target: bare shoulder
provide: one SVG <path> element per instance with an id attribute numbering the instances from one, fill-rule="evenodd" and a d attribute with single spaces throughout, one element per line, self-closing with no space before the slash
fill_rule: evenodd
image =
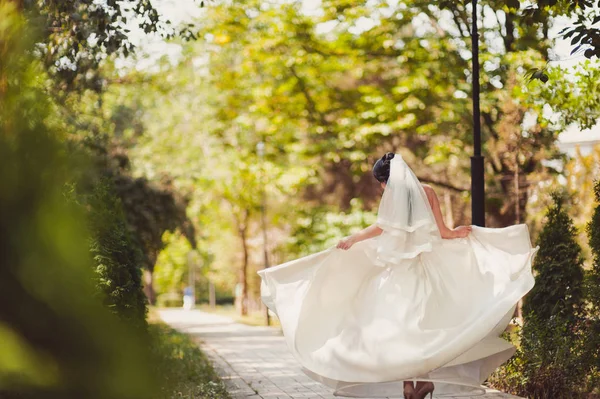
<path id="1" fill-rule="evenodd" d="M 428 184 L 422 184 L 422 186 L 424 190 L 428 196 L 433 194 L 435 193 L 432 187 Z"/>
<path id="2" fill-rule="evenodd" d="M 422 186 L 426 194 L 428 201 L 433 208 L 434 201 L 435 203 L 436 195 L 434 190 L 430 185 L 426 184 L 422 184 Z"/>

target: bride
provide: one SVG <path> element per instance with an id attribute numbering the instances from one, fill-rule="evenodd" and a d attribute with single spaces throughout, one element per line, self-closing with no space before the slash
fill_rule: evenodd
<path id="1" fill-rule="evenodd" d="M 517 303 L 534 285 L 531 264 L 538 248 L 532 248 L 527 226 L 523 224 L 502 228 L 486 228 L 475 226 L 461 226 L 451 230 L 444 224 L 437 196 L 431 187 L 421 184 L 400 154 L 387 153 L 374 164 L 373 173 L 384 189 L 375 224 L 342 240 L 333 248 L 260 271 L 262 300 L 279 318 L 287 344 L 307 375 L 335 390 L 334 395 L 353 397 L 398 397 L 400 391 L 406 399 L 420 399 L 435 392 L 440 396 L 472 396 L 486 393 L 481 385 L 494 370 L 514 354 L 515 347 L 500 337 L 512 317 Z"/>

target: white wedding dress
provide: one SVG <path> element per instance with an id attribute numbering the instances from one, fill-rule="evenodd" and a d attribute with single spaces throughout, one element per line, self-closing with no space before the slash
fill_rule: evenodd
<path id="1" fill-rule="evenodd" d="M 485 393 L 480 384 L 499 366 L 515 353 L 514 345 L 499 337 L 510 321 L 517 303 L 534 285 L 531 263 L 538 248 L 532 248 L 528 228 L 523 224 L 502 228 L 485 228 L 474 226 L 468 238 L 442 239 L 423 188 L 400 155 L 396 154 L 391 163 L 390 176 L 379 207 L 377 225 L 384 230 L 380 236 L 357 243 L 347 250 L 333 248 L 260 271 L 262 300 L 279 318 L 287 344 L 308 376 L 335 389 L 335 395 L 353 397 L 403 397 L 403 380 L 434 381 L 436 396 L 473 396 Z"/>

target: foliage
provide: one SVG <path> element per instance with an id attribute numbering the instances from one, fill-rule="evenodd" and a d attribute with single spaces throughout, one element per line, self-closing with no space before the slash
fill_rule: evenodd
<path id="1" fill-rule="evenodd" d="M 130 31 L 128 19 L 134 20 L 137 26 L 146 33 L 158 33 L 167 38 L 177 35 L 190 39 L 196 37 L 188 25 L 181 28 L 171 26 L 170 22 L 162 17 L 150 0 L 137 0 L 94 2 L 81 0 L 67 1 L 20 0 L 13 2 L 22 8 L 31 24 L 39 27 L 42 33 L 41 42 L 37 47 L 41 59 L 58 89 L 65 93 L 73 90 L 82 91 L 89 88 L 98 91 L 102 90 L 103 81 L 98 71 L 101 63 L 106 57 L 113 55 L 128 55 L 135 49 L 128 37 Z"/>
<path id="2" fill-rule="evenodd" d="M 196 38 L 190 26 L 176 27 L 168 20 L 162 17 L 150 0 L 107 1 L 103 2 L 73 1 L 63 2 L 34 0 L 16 2 L 26 19 L 40 28 L 36 52 L 50 75 L 50 94 L 60 100 L 59 109 L 67 123 L 66 130 L 77 135 L 77 140 L 93 150 L 97 158 L 98 174 L 109 177 L 108 185 L 112 186 L 121 200 L 136 245 L 142 249 L 144 264 L 151 272 L 158 252 L 163 247 L 161 239 L 163 231 L 181 227 L 195 246 L 194 231 L 185 214 L 186 201 L 174 192 L 167 177 L 160 183 L 152 183 L 143 178 L 135 178 L 128 173 L 129 161 L 125 151 L 115 142 L 106 141 L 106 130 L 114 129 L 117 137 L 122 130 L 133 126 L 138 130 L 144 126 L 135 125 L 135 120 L 128 117 L 126 108 L 118 107 L 110 120 L 115 124 L 108 129 L 106 124 L 85 113 L 79 102 L 85 96 L 88 89 L 100 92 L 105 82 L 100 70 L 112 56 L 128 56 L 135 48 L 128 36 L 131 26 L 136 25 L 146 34 L 158 33 L 165 38 L 180 37 L 184 39 Z M 96 100 L 98 105 L 102 103 L 101 97 Z M 150 299 L 154 300 L 151 288 Z"/>
<path id="3" fill-rule="evenodd" d="M 186 201 L 174 191 L 167 176 L 160 182 L 149 182 L 146 178 L 134 177 L 128 172 L 129 160 L 125 151 L 120 145 L 122 131 L 133 127 L 138 134 L 143 126 L 136 122 L 126 107 L 117 107 L 107 121 L 98 111 L 102 104 L 102 97 L 90 95 L 89 91 L 102 92 L 106 83 L 102 70 L 109 60 L 117 56 L 129 56 L 135 49 L 129 38 L 130 28 L 136 26 L 147 34 L 159 34 L 165 38 L 195 39 L 195 35 L 190 26 L 177 27 L 161 16 L 150 0 L 139 0 L 93 2 L 85 1 L 51 2 L 34 0 L 32 1 L 14 1 L 26 19 L 40 28 L 40 33 L 37 37 L 36 52 L 49 75 L 47 92 L 57 101 L 55 105 L 60 115 L 55 122 L 75 139 L 71 143 L 76 151 L 82 146 L 91 151 L 95 164 L 95 172 L 90 173 L 92 180 L 98 183 L 97 176 L 104 176 L 102 184 L 119 197 L 121 203 L 115 207 L 123 207 L 130 233 L 124 232 L 118 218 L 113 218 L 114 226 L 106 227 L 105 238 L 112 239 L 113 247 L 118 244 L 117 234 L 128 235 L 120 251 L 116 252 L 106 240 L 92 250 L 105 255 L 97 254 L 96 261 L 101 257 L 116 266 L 121 262 L 122 272 L 135 277 L 131 282 L 101 279 L 106 290 L 109 285 L 122 284 L 121 289 L 128 291 L 125 285 L 139 285 L 139 271 L 125 271 L 129 267 L 146 267 L 151 275 L 158 251 L 163 247 L 161 239 L 162 232 L 180 227 L 195 246 L 194 230 L 185 213 Z M 98 213 L 107 212 L 113 199 L 106 195 L 107 205 L 97 201 L 92 205 Z M 155 300 L 151 277 L 147 291 L 150 302 Z M 82 191 L 97 192 L 98 188 L 88 185 Z M 107 298 L 124 295 L 112 289 Z M 113 130 L 116 140 L 107 140 L 107 133 Z M 106 265 L 101 264 L 98 270 L 104 273 Z M 141 248 L 142 257 L 134 255 Z"/>
<path id="4" fill-rule="evenodd" d="M 589 374 L 589 362 L 584 350 L 584 342 L 585 326 L 580 319 L 574 324 L 569 324 L 558 315 L 552 316 L 550 320 L 543 319 L 533 312 L 525 320 L 521 336 L 523 375 L 525 379 L 524 390 L 519 393 L 534 399 L 551 398 L 584 398 L 589 391 L 585 384 L 586 378 Z"/>
<path id="5" fill-rule="evenodd" d="M 152 324 L 150 328 L 153 341 L 152 349 L 155 357 L 155 364 L 159 367 L 156 371 L 162 382 L 160 392 L 152 397 L 159 399 L 181 398 L 226 399 L 230 398 L 223 383 L 216 374 L 209 361 L 199 348 L 197 343 L 189 336 L 178 332 L 163 324 Z"/>
<path id="6" fill-rule="evenodd" d="M 586 260 L 591 259 L 590 251 L 591 247 L 588 243 L 587 227 L 592 217 L 596 198 L 592 195 L 583 195 L 583 193 L 594 193 L 594 179 L 596 179 L 600 170 L 600 145 L 595 145 L 588 154 L 584 154 L 580 148 L 576 148 L 574 156 L 565 164 L 563 174 L 566 179 L 564 186 L 567 190 L 571 199 L 570 203 L 570 214 L 575 222 L 575 226 L 580 233 L 578 241 L 582 246 L 584 250 Z"/>
<path id="7" fill-rule="evenodd" d="M 547 69 L 552 85 L 540 85 L 541 91 L 541 97 L 538 101 L 543 102 L 561 114 L 561 119 L 555 124 L 563 129 L 574 122 L 583 129 L 591 128 L 597 123 L 600 116 L 600 100 L 597 93 L 600 88 L 600 61 L 586 61 L 573 71 L 558 66 Z"/>
<path id="8" fill-rule="evenodd" d="M 143 250 L 145 267 L 152 271 L 154 267 L 159 252 L 164 246 L 162 238 L 165 231 L 173 231 L 178 228 L 182 230 L 192 247 L 196 247 L 195 233 L 194 228 L 187 216 L 186 212 L 187 200 L 176 192 L 169 177 L 165 176 L 161 182 L 153 182 L 143 177 L 135 178 L 128 171 L 128 158 L 124 153 L 119 151 L 118 156 L 112 155 L 110 160 L 119 162 L 119 167 L 109 167 L 106 171 L 113 179 L 118 195 L 121 199 L 129 225 L 133 232 L 137 242 Z"/>
<path id="9" fill-rule="evenodd" d="M 141 273 L 142 258 L 140 249 L 134 243 L 125 218 L 120 201 L 114 192 L 114 188 L 111 181 L 105 178 L 100 178 L 90 187 L 91 193 L 79 197 L 87 197 L 84 201 L 89 210 L 88 215 L 92 240 L 90 251 L 94 260 L 97 277 L 97 286 L 104 292 L 104 304 L 120 317 L 134 325 L 145 326 L 146 308 L 146 298 L 142 290 Z"/>
<path id="10" fill-rule="evenodd" d="M 352 207 L 346 212 L 331 211 L 325 207 L 305 209 L 303 217 L 300 217 L 297 223 L 296 229 L 292 231 L 288 242 L 289 248 L 287 249 L 292 256 L 297 257 L 303 256 L 321 251 L 329 247 L 336 245 L 341 238 L 362 229 L 375 222 L 376 217 L 375 213 L 363 211 L 361 201 L 355 200 L 351 202 Z"/>
<path id="11" fill-rule="evenodd" d="M 468 159 L 472 152 L 470 93 L 469 8 L 455 1 L 450 11 L 422 1 L 393 4 L 384 1 L 360 5 L 348 2 L 324 2 L 318 14 L 305 14 L 299 6 L 292 4 L 262 9 L 258 2 L 219 5 L 209 9 L 205 24 L 209 42 L 207 72 L 219 94 L 216 98 L 219 127 L 215 132 L 223 141 L 232 143 L 242 123 L 262 122 L 253 130 L 262 132 L 273 149 L 294 149 L 301 161 L 316 173 L 302 192 L 303 198 L 347 209 L 352 198 L 360 197 L 369 209 L 377 203 L 376 184 L 368 172 L 373 161 L 384 151 L 401 151 L 422 181 L 451 190 L 464 208 L 468 203 Z M 543 44 L 533 50 L 531 44 L 538 41 L 540 32 L 521 20 L 501 2 L 481 2 L 483 12 L 498 15 L 498 22 L 482 26 L 482 118 L 488 181 L 489 226 L 507 225 L 526 219 L 529 178 L 550 173 L 541 161 L 560 157 L 554 147 L 557 130 L 542 117 L 543 104 L 537 103 L 541 89 L 538 85 L 526 89 L 522 69 L 541 65 L 549 40 L 546 33 Z M 526 114 L 537 116 L 530 127 L 522 127 Z M 503 152 L 517 155 L 512 157 L 498 157 Z M 514 192 L 514 179 L 518 179 L 518 192 Z M 516 150 L 503 151 L 507 146 Z M 505 126 L 515 127 L 507 132 Z"/>
<path id="12" fill-rule="evenodd" d="M 166 244 L 165 248 L 159 254 L 154 271 L 154 280 L 156 290 L 159 294 L 157 298 L 157 306 L 181 306 L 183 290 L 190 282 L 190 262 L 194 270 L 194 283 L 196 303 L 209 303 L 209 282 L 215 286 L 215 298 L 217 303 L 223 302 L 232 302 L 230 287 L 225 287 L 214 278 L 214 274 L 219 274 L 222 279 L 224 274 L 210 269 L 214 262 L 214 256 L 208 248 L 201 247 L 193 250 L 188 241 L 180 232 L 165 232 L 162 239 Z"/>
<path id="13" fill-rule="evenodd" d="M 520 336 L 524 383 L 523 388 L 528 397 L 535 399 L 551 397 L 558 398 L 574 398 L 583 393 L 582 385 L 589 370 L 589 364 L 584 357 L 583 338 L 585 329 L 583 321 L 584 304 L 583 275 L 581 248 L 576 241 L 576 230 L 564 206 L 565 199 L 558 193 L 553 193 L 553 203 L 548 210 L 546 223 L 538 238 L 537 243 L 540 247 L 535 259 L 533 267 L 536 272 L 536 284 L 525 299 L 523 309 L 524 324 Z"/>
<path id="14" fill-rule="evenodd" d="M 518 348 L 514 357 L 494 373 L 489 380 L 494 387 L 513 394 L 531 398 L 582 398 L 597 392 L 600 375 L 598 365 L 600 358 L 598 336 L 598 279 L 597 264 L 585 272 L 585 280 L 580 279 L 583 275 L 580 250 L 575 242 L 576 229 L 568 216 L 561 195 L 555 193 L 547 213 L 546 222 L 538 240 L 541 248 L 534 267 L 538 272 L 534 289 L 526 299 L 524 310 L 524 325 L 518 332 L 518 339 L 513 337 L 513 342 Z M 593 254 L 597 253 L 595 237 L 595 224 L 598 214 L 597 209 L 587 229 Z M 585 159 L 577 159 L 580 170 L 585 166 Z M 600 186 L 596 182 L 594 189 L 597 199 Z M 589 184 L 578 185 L 591 190 Z"/>
<path id="15" fill-rule="evenodd" d="M 557 174 L 552 166 L 540 167 L 549 160 L 561 161 L 564 157 L 555 145 L 556 139 L 555 127 L 550 128 L 547 122 L 537 115 L 537 123 L 527 128 L 522 127 L 527 114 L 533 115 L 543 106 L 535 97 L 541 90 L 539 82 L 527 86 L 516 78 L 517 70 L 512 70 L 507 83 L 507 92 L 498 93 L 498 111 L 504 115 L 498 123 L 493 136 L 487 139 L 488 155 L 489 162 L 498 173 L 505 168 L 505 173 L 488 174 L 486 184 L 486 211 L 496 214 L 496 219 L 502 221 L 502 224 L 521 223 L 529 217 L 526 205 L 529 200 L 530 187 L 539 181 L 547 181 Z M 523 97 L 524 93 L 532 95 Z"/>
<path id="16" fill-rule="evenodd" d="M 423 181 L 447 191 L 442 205 L 455 215 L 456 225 L 469 223 L 469 157 L 472 152 L 470 81 L 470 26 L 472 19 L 469 6 L 455 1 L 448 7 L 418 0 L 395 3 L 380 1 L 358 4 L 347 1 L 325 1 L 310 12 L 297 3 L 269 4 L 253 1 L 215 3 L 197 23 L 205 40 L 186 43 L 178 40 L 170 43 L 181 50 L 180 62 L 173 64 L 162 58 L 150 71 L 127 69 L 109 71 L 114 77 L 102 98 L 106 116 L 119 121 L 136 120 L 127 129 L 117 129 L 132 161 L 132 174 L 157 182 L 167 172 L 173 179 L 173 186 L 189 198 L 188 213 L 203 243 L 214 256 L 203 274 L 225 291 L 247 275 L 250 295 L 258 291 L 255 271 L 262 267 L 261 193 L 265 189 L 269 262 L 275 264 L 333 243 L 346 232 L 324 214 L 360 210 L 352 201 L 360 199 L 365 214 L 375 211 L 380 191 L 370 172 L 373 161 L 385 151 L 400 151 Z M 547 119 L 547 104 L 559 111 L 561 101 L 569 99 L 567 77 L 554 76 L 561 91 L 553 92 L 539 81 L 528 83 L 524 71 L 545 66 L 551 39 L 547 28 L 554 22 L 550 14 L 543 14 L 540 29 L 524 19 L 505 1 L 481 1 L 479 20 L 481 29 L 483 151 L 486 157 L 488 226 L 503 226 L 530 220 L 530 195 L 561 172 L 551 161 L 564 161 L 554 142 L 564 126 Z M 582 120 L 586 106 L 594 112 L 591 89 L 581 107 L 569 100 L 565 111 Z M 265 143 L 264 157 L 257 156 L 257 143 Z M 594 64 L 581 67 L 590 73 Z"/>
<path id="17" fill-rule="evenodd" d="M 162 293 L 157 296 L 156 301 L 156 305 L 158 308 L 169 307 L 175 307 L 179 308 L 183 306 L 183 298 L 182 294 L 178 293 L 170 293 Z"/>
<path id="18" fill-rule="evenodd" d="M 551 195 L 553 191 L 564 190 L 569 198 L 569 214 L 573 219 L 574 225 L 578 232 L 578 242 L 581 246 L 586 262 L 591 258 L 586 231 L 586 227 L 591 218 L 594 205 L 594 197 L 586 193 L 592 193 L 594 180 L 600 171 L 600 145 L 595 145 L 588 150 L 577 145 L 572 156 L 566 156 L 559 173 L 546 179 L 541 179 L 530 186 L 531 194 L 530 199 L 527 204 L 528 225 L 533 237 L 537 237 L 543 226 L 546 211 L 553 201 Z"/>
<path id="19" fill-rule="evenodd" d="M 183 287 L 187 280 L 188 274 L 188 255 L 192 249 L 188 241 L 180 234 L 165 232 L 163 240 L 166 244 L 165 248 L 159 253 L 154 270 L 155 289 L 161 293 L 179 293 L 180 300 L 183 293 Z"/>
<path id="20" fill-rule="evenodd" d="M 2 53 L 0 69 L 0 157 L 9 167 L 0 168 L 0 301 L 0 340 L 2 344 L 0 355 L 0 395 L 24 398 L 147 398 L 154 389 L 144 350 L 144 338 L 105 309 L 96 297 L 84 215 L 81 209 L 64 198 L 65 187 L 72 180 L 72 172 L 83 166 L 70 158 L 67 146 L 59 140 L 62 133 L 51 126 L 53 108 L 44 90 L 46 78 L 42 66 L 31 57 L 31 47 L 36 38 L 12 2 L 0 2 L 0 40 Z"/>
<path id="21" fill-rule="evenodd" d="M 525 392 L 526 379 L 524 373 L 524 355 L 522 350 L 518 346 L 518 342 L 511 342 L 517 346 L 516 353 L 504 364 L 493 372 L 487 380 L 487 383 L 495 389 L 508 393 L 516 395 Z M 505 333 L 503 333 L 503 338 L 509 341 L 514 341 Z"/>
<path id="22" fill-rule="evenodd" d="M 600 58 L 600 29 L 593 27 L 600 22 L 600 14 L 598 14 L 598 8 L 600 5 L 600 1 L 588 0 L 537 0 L 535 5 L 529 5 L 523 11 L 524 18 L 528 21 L 535 23 L 539 22 L 543 15 L 550 12 L 554 15 L 564 15 L 575 17 L 575 22 L 571 25 L 563 29 L 560 33 L 565 39 L 571 39 L 570 43 L 572 47 L 571 55 L 582 51 L 587 59 L 594 57 Z"/>
<path id="23" fill-rule="evenodd" d="M 574 324 L 578 315 L 580 314 L 583 300 L 583 262 L 580 245 L 576 241 L 577 232 L 564 204 L 565 200 L 558 192 L 553 194 L 553 203 L 549 208 L 546 216 L 547 220 L 545 225 L 538 238 L 537 243 L 540 247 L 534 261 L 533 268 L 536 273 L 536 285 L 527 296 L 523 306 L 523 313 L 525 318 L 535 313 L 541 322 L 548 321 L 554 317 L 558 317 L 568 325 Z"/>
<path id="24" fill-rule="evenodd" d="M 592 359 L 594 368 L 595 376 L 590 383 L 593 386 L 600 386 L 600 181 L 596 180 L 594 186 L 594 190 L 596 205 L 590 222 L 587 227 L 587 232 L 589 239 L 589 243 L 593 256 L 592 268 L 588 271 L 586 278 L 587 297 L 590 306 L 589 311 L 589 317 L 587 329 L 587 333 L 586 350 Z"/>
<path id="25" fill-rule="evenodd" d="M 543 32 L 543 36 L 539 37 L 539 41 L 530 43 L 531 47 L 538 48 L 546 46 L 547 34 L 550 26 L 549 21 L 558 17 L 569 17 L 573 23 L 559 31 L 559 36 L 565 40 L 569 38 L 572 47 L 571 56 L 582 53 L 587 59 L 600 58 L 600 30 L 596 26 L 600 21 L 599 7 L 600 1 L 588 0 L 536 0 L 525 5 L 518 17 L 523 23 L 528 24 L 534 29 L 538 28 Z M 530 80 L 538 79 L 544 83 L 554 80 L 547 72 L 548 63 L 545 68 L 530 68 L 525 75 Z M 511 19 L 515 19 L 519 10 L 523 4 L 518 0 L 504 0 L 499 3 L 503 6 L 505 11 L 511 15 Z M 448 6 L 452 6 L 453 2 L 443 2 Z"/>
<path id="26" fill-rule="evenodd" d="M 187 200 L 176 192 L 167 174 L 160 182 L 152 182 L 145 178 L 132 176 L 128 157 L 125 149 L 119 145 L 118 139 L 110 140 L 105 136 L 99 136 L 85 132 L 81 137 L 77 137 L 74 141 L 75 146 L 83 147 L 96 164 L 91 174 L 87 190 L 96 191 L 95 184 L 104 184 L 119 201 L 118 207 L 122 208 L 128 230 L 127 237 L 129 247 L 123 248 L 123 251 L 140 251 L 141 256 L 136 259 L 136 268 L 144 267 L 152 274 L 158 254 L 165 244 L 162 239 L 164 232 L 179 229 L 183 232 L 192 246 L 196 245 L 195 230 L 186 213 Z M 150 303 L 154 303 L 155 297 L 153 286 L 151 281 L 147 293 Z M 120 220 L 111 219 L 116 224 L 108 229 L 120 231 Z M 101 208 L 106 205 L 100 200 L 93 205 Z M 111 202 L 110 195 L 102 198 L 107 204 Z M 100 175 L 101 179 L 93 178 Z"/>

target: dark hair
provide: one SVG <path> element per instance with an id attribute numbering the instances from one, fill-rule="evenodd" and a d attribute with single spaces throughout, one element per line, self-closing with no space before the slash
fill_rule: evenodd
<path id="1" fill-rule="evenodd" d="M 387 183 L 390 173 L 390 163 L 392 158 L 393 160 L 395 153 L 389 152 L 383 156 L 375 162 L 373 169 L 373 175 L 379 182 L 383 183 Z"/>

